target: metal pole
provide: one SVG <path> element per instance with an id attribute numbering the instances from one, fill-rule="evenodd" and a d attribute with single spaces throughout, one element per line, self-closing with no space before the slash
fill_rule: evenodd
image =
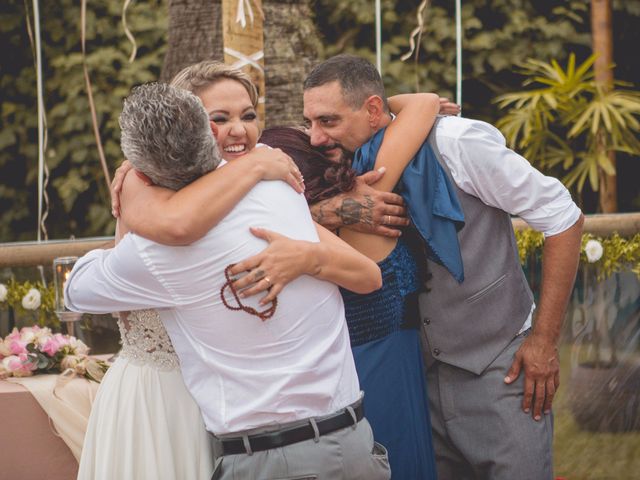
<path id="1" fill-rule="evenodd" d="M 381 32 L 381 4 L 380 0 L 375 0 L 375 18 L 376 40 L 376 66 L 381 76 L 382 74 L 382 66 L 381 51 L 382 47 Z"/>
<path id="2" fill-rule="evenodd" d="M 461 0 L 456 0 L 456 103 L 462 107 L 462 32 L 461 9 Z"/>

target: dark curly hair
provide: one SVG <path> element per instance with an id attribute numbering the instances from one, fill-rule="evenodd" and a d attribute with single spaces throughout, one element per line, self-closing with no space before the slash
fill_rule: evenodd
<path id="1" fill-rule="evenodd" d="M 333 162 L 329 160 L 321 153 L 313 148 L 308 135 L 300 129 L 291 127 L 273 127 L 264 130 L 259 141 L 274 148 L 279 148 L 293 159 L 304 177 L 306 189 L 305 194 L 307 202 L 311 205 L 341 193 L 354 189 L 356 173 L 351 167 L 349 159 L 344 159 L 339 162 Z"/>

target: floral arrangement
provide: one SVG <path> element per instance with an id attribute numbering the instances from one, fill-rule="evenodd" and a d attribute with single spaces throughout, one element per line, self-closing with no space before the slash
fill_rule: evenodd
<path id="1" fill-rule="evenodd" d="M 37 373 L 61 372 L 65 374 L 70 373 L 80 375 L 99 383 L 108 368 L 108 363 L 88 356 L 89 348 L 80 340 L 72 336 L 54 333 L 50 329 L 45 327 L 33 326 L 20 329 L 14 328 L 12 332 L 0 341 L 0 378 L 5 378 L 10 376 L 21 377 L 30 376 Z"/>
<path id="2" fill-rule="evenodd" d="M 640 277 L 640 234 L 627 238 L 622 237 L 616 233 L 606 238 L 597 237 L 588 233 L 582 235 L 581 262 L 597 267 L 597 280 L 602 280 L 614 273 L 629 269 Z M 528 256 L 541 249 L 544 243 L 543 234 L 529 229 L 514 232 L 515 234 L 521 263 L 525 263 Z"/>
<path id="3" fill-rule="evenodd" d="M 18 282 L 14 279 L 10 279 L 6 284 L 0 282 L 0 309 L 12 308 L 19 313 L 33 312 L 37 315 L 37 319 L 40 326 L 48 325 L 59 326 L 59 320 L 55 312 L 55 295 L 53 286 L 46 286 L 40 282 Z"/>

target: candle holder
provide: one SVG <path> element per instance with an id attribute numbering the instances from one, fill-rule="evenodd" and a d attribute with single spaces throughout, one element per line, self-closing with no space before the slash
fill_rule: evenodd
<path id="1" fill-rule="evenodd" d="M 81 319 L 83 313 L 73 312 L 66 307 L 64 300 L 64 290 L 70 273 L 79 257 L 58 257 L 53 260 L 55 299 L 55 310 L 56 314 L 61 321 L 66 323 L 66 330 L 69 335 L 74 335 L 75 323 Z"/>

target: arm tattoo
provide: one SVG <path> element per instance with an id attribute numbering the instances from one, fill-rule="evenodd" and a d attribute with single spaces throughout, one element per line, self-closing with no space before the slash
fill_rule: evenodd
<path id="1" fill-rule="evenodd" d="M 344 225 L 353 225 L 358 223 L 362 223 L 368 225 L 373 225 L 373 212 L 372 210 L 375 204 L 370 195 L 364 195 L 364 201 L 361 203 L 352 198 L 348 198 L 344 199 L 340 207 L 334 213 L 340 218 Z"/>
<path id="2" fill-rule="evenodd" d="M 321 201 L 312 206 L 311 211 L 313 220 L 328 229 L 334 231 L 343 226 L 359 224 L 360 223 L 369 226 L 373 226 L 373 209 L 375 205 L 373 198 L 369 195 L 362 195 L 362 202 L 351 197 L 344 198 L 342 195 Z"/>

